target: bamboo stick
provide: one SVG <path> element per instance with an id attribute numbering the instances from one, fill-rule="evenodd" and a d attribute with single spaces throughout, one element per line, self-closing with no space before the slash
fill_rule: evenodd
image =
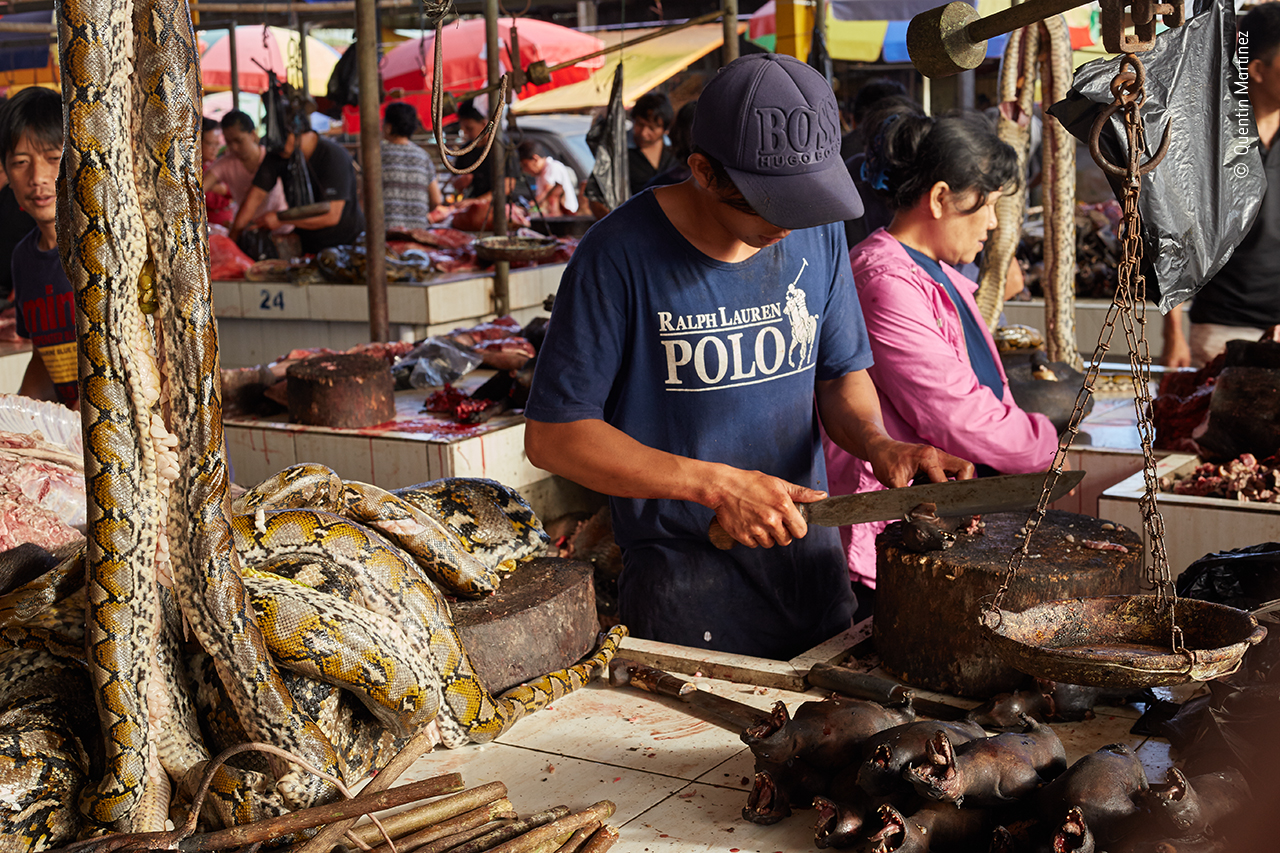
<path id="1" fill-rule="evenodd" d="M 482 853 L 521 835 L 568 816 L 570 812 L 568 806 L 557 806 L 500 828 L 449 851 L 449 853 Z"/>
<path id="2" fill-rule="evenodd" d="M 505 785 L 500 782 L 493 782 L 420 805 L 411 810 L 380 818 L 381 822 L 392 839 L 398 839 L 474 810 L 482 808 L 504 797 L 507 793 Z M 350 833 L 367 844 L 380 844 L 385 847 L 385 840 L 376 826 L 371 824 L 355 827 Z"/>
<path id="3" fill-rule="evenodd" d="M 616 809 L 615 804 L 607 800 L 596 803 L 582 812 L 569 815 L 537 828 L 505 843 L 493 848 L 489 853 L 554 853 L 556 847 L 563 843 L 576 829 L 593 821 L 602 821 L 613 815 Z"/>
<path id="4" fill-rule="evenodd" d="M 354 798 L 290 813 L 278 817 L 208 833 L 194 835 L 178 843 L 178 849 L 184 853 L 202 853 L 250 844 L 256 841 L 266 841 L 301 830 L 348 820 L 354 821 L 364 814 L 398 806 L 421 799 L 459 790 L 462 786 L 461 776 L 455 773 L 440 776 L 388 790 L 366 790 Z"/>
<path id="5" fill-rule="evenodd" d="M 599 821 L 594 821 L 582 827 L 573 832 L 566 841 L 557 848 L 556 853 L 576 853 L 591 835 L 596 830 L 600 827 Z"/>
<path id="6" fill-rule="evenodd" d="M 619 837 L 619 829 L 608 825 L 602 825 L 577 853 L 603 853 L 612 847 L 617 841 Z"/>
<path id="7" fill-rule="evenodd" d="M 464 812 L 460 812 L 446 820 L 424 828 L 412 834 L 395 838 L 395 846 L 400 853 L 417 848 L 427 843 L 452 834 L 486 824 L 500 818 L 516 818 L 517 815 L 510 801 L 505 798 L 500 798 Z M 374 849 L 374 853 L 391 853 L 391 848 L 384 844 Z"/>
<path id="8" fill-rule="evenodd" d="M 434 741 L 433 727 L 427 726 L 416 735 L 366 785 L 365 792 L 374 791 L 385 791 L 422 755 L 430 751 Z M 305 843 L 298 849 L 297 853 L 328 853 L 354 825 L 360 816 L 356 815 L 329 824 L 322 829 L 309 841 Z"/>
<path id="9" fill-rule="evenodd" d="M 491 823 L 443 837 L 413 850 L 402 849 L 400 853 L 451 853 L 456 848 L 465 843 L 488 833 L 501 826 L 510 825 L 514 820 L 498 820 L 499 827 Z"/>

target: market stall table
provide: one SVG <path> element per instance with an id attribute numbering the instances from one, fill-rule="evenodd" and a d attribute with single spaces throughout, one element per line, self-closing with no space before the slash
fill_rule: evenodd
<path id="1" fill-rule="evenodd" d="M 241 281 L 212 281 L 212 297 L 219 330 L 220 357 L 223 368 L 247 367 L 271 361 L 295 348 L 326 347 L 341 351 L 369 340 L 368 296 L 364 284 Z M 417 340 L 492 318 L 496 312 L 492 272 L 461 272 L 441 275 L 422 283 L 388 282 L 387 293 L 392 339 Z M 521 324 L 546 313 L 542 303 L 557 290 L 566 264 L 549 264 L 511 270 L 509 282 L 510 314 Z"/>
<path id="2" fill-rule="evenodd" d="M 32 348 L 30 341 L 6 341 L 0 342 L 0 393 L 7 394 L 16 394 L 19 389 L 31 356 Z"/>
<path id="3" fill-rule="evenodd" d="M 524 417 L 512 410 L 475 425 L 462 425 L 444 416 L 422 412 L 423 402 L 433 389 L 413 389 L 396 392 L 396 415 L 392 422 L 362 429 L 339 429 L 290 423 L 286 413 L 265 417 L 234 415 L 224 416 L 224 431 L 235 482 L 250 488 L 295 463 L 317 462 L 333 468 L 341 477 L 391 490 L 445 477 L 477 477 L 493 479 L 519 490 L 545 521 L 574 510 L 595 509 L 599 499 L 580 487 L 531 465 L 524 454 Z M 491 371 L 477 369 L 458 383 L 459 388 L 469 393 L 492 375 Z"/>

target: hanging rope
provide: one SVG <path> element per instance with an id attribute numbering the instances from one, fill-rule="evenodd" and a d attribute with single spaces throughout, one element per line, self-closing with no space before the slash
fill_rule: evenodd
<path id="1" fill-rule="evenodd" d="M 443 114 L 443 76 L 439 71 L 443 65 L 442 40 L 443 20 L 436 24 L 431 97 L 433 127 L 437 150 L 446 169 L 454 175 L 468 174 L 476 170 L 486 159 L 493 145 L 505 106 L 510 74 L 501 75 L 496 103 L 483 132 L 463 148 L 451 149 L 445 143 L 442 130 Z M 450 162 L 450 157 L 457 157 L 467 154 L 476 148 L 482 138 L 486 138 L 484 150 L 477 162 L 468 167 L 460 169 Z"/>

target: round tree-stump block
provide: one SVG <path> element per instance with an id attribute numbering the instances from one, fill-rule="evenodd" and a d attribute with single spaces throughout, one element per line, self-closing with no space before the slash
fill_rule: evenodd
<path id="1" fill-rule="evenodd" d="M 313 357 L 289 366 L 286 373 L 288 406 L 290 419 L 294 423 L 339 428 L 363 428 L 387 422 L 395 417 L 394 381 L 387 363 L 380 359 L 361 354 L 333 354 Z"/>
<path id="2" fill-rule="evenodd" d="M 1021 546 L 1020 533 L 1029 516 L 1024 511 L 984 515 L 985 531 L 977 535 L 959 535 L 951 549 L 920 554 L 902 547 L 903 522 L 892 523 L 877 539 L 877 580 L 872 634 L 884 668 L 907 684 L 956 695 L 983 698 L 1019 688 L 1028 677 L 1009 666 L 991 649 L 979 624 L 980 609 L 1001 587 L 1013 551 Z M 1002 601 L 1002 608 L 1016 612 L 1049 600 L 1138 593 L 1141 579 L 1142 544 L 1136 532 L 1089 516 L 1050 510 L 1032 538 L 1029 555 Z M 1083 548 L 1083 540 L 1101 540 L 1125 546 L 1129 552 Z"/>
<path id="3" fill-rule="evenodd" d="M 494 695 L 529 680 L 576 663 L 593 649 L 598 629 L 591 564 L 555 558 L 536 558 L 520 565 L 512 575 L 503 579 L 496 593 L 483 599 L 452 602 L 450 608 L 465 648 L 482 683 Z"/>

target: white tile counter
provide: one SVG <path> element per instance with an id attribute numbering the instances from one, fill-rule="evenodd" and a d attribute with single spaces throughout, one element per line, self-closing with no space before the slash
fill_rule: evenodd
<path id="1" fill-rule="evenodd" d="M 292 349 L 323 346 L 341 351 L 369 340 L 367 288 L 362 284 L 316 283 L 300 285 L 283 282 L 213 281 L 212 296 L 219 329 L 222 367 L 243 367 L 270 362 Z M 394 340 L 416 340 L 494 317 L 493 275 L 466 272 L 440 276 L 424 283 L 389 283 L 387 288 L 388 312 Z M 543 312 L 542 302 L 557 291 L 565 264 L 550 264 L 512 270 L 509 279 L 510 314 L 522 325 Z"/>
<path id="2" fill-rule="evenodd" d="M 29 341 L 5 341 L 0 343 L 0 394 L 16 394 L 19 389 L 31 356 L 32 347 Z"/>
<path id="3" fill-rule="evenodd" d="M 621 829 L 616 853 L 770 853 L 813 849 L 813 810 L 800 810 L 773 826 L 759 826 L 741 818 L 754 772 L 754 758 L 735 733 L 684 712 L 677 701 L 627 688 L 612 688 L 598 681 L 517 723 L 510 731 L 492 744 L 436 751 L 420 758 L 400 781 L 406 782 L 458 771 L 468 787 L 494 781 L 506 783 L 513 806 L 523 816 L 563 803 L 576 812 L 606 798 L 616 803 L 617 811 L 606 823 Z M 1134 706 L 1119 708 L 1099 707 L 1095 720 L 1055 725 L 1070 763 L 1108 743 L 1121 742 L 1135 748 L 1153 781 L 1161 781 L 1171 763 L 1167 741 L 1128 734 L 1141 710 Z M 781 699 L 793 713 L 799 703 L 822 698 L 818 690 L 801 693 L 691 677 L 701 688 L 765 710 Z"/>

